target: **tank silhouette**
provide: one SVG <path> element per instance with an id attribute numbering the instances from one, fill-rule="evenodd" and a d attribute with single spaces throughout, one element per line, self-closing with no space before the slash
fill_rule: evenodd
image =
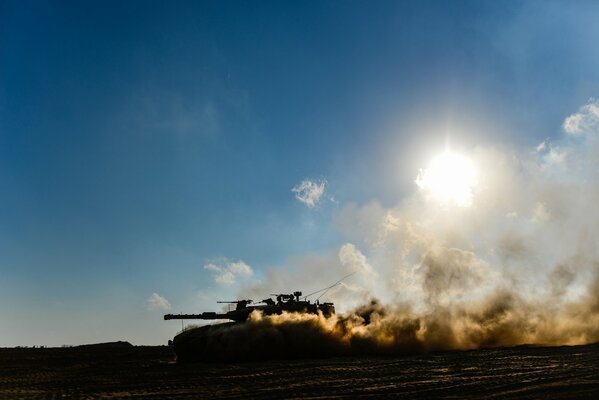
<path id="1" fill-rule="evenodd" d="M 312 303 L 308 300 L 299 300 L 303 292 L 297 291 L 292 294 L 272 294 L 271 296 L 276 297 L 276 301 L 271 298 L 265 299 L 253 305 L 253 300 L 223 301 L 217 301 L 217 303 L 232 304 L 236 305 L 234 310 L 230 310 L 222 313 L 212 312 L 204 312 L 200 314 L 168 314 L 164 315 L 164 320 L 180 319 L 223 320 L 229 320 L 237 322 L 242 322 L 246 321 L 251 313 L 255 310 L 261 311 L 263 315 L 269 315 L 280 314 L 283 312 L 299 312 L 316 314 L 320 311 L 326 318 L 335 313 L 334 304 L 329 302 L 321 303 L 318 302 Z"/>
<path id="2" fill-rule="evenodd" d="M 309 295 L 301 299 L 302 292 L 298 291 L 289 294 L 271 294 L 272 297 L 255 303 L 251 299 L 232 301 L 220 301 L 216 303 L 235 304 L 235 309 L 224 312 L 203 312 L 199 314 L 164 314 L 164 320 L 190 320 L 194 319 L 205 320 L 228 320 L 233 322 L 225 322 L 209 325 L 184 329 L 175 336 L 169 343 L 173 348 L 177 356 L 177 361 L 224 361 L 235 359 L 235 354 L 222 354 L 214 351 L 210 343 L 214 340 L 225 340 L 230 333 L 236 326 L 245 324 L 252 312 L 258 310 L 264 315 L 276 315 L 284 312 L 293 313 L 303 313 L 316 314 L 321 313 L 325 317 L 329 317 L 335 314 L 334 304 L 330 302 L 320 303 L 317 299 L 314 303 L 306 299 Z"/>

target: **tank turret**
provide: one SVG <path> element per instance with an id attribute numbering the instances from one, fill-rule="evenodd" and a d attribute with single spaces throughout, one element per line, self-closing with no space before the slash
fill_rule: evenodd
<path id="1" fill-rule="evenodd" d="M 237 322 L 242 322 L 246 321 L 251 313 L 255 310 L 261 311 L 263 315 L 273 315 L 280 314 L 284 312 L 293 312 L 317 314 L 320 312 L 327 318 L 335 313 L 334 303 L 320 303 L 317 301 L 313 303 L 307 299 L 301 300 L 302 292 L 297 291 L 292 294 L 272 294 L 276 301 L 271 298 L 265 299 L 256 304 L 251 300 L 223 301 L 219 301 L 216 303 L 235 304 L 235 309 L 220 313 L 214 312 L 205 312 L 198 314 L 168 314 L 164 315 L 164 320 L 182 319 L 221 320 L 229 320 Z"/>

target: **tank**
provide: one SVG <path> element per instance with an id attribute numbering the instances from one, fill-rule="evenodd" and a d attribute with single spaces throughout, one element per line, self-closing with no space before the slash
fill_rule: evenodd
<path id="1" fill-rule="evenodd" d="M 289 294 L 272 294 L 270 298 L 255 302 L 249 299 L 233 301 L 220 301 L 216 303 L 234 305 L 234 309 L 223 312 L 204 312 L 197 314 L 164 314 L 164 320 L 215 320 L 230 321 L 210 325 L 188 328 L 181 331 L 169 343 L 173 348 L 177 356 L 177 361 L 221 361 L 234 358 L 235 354 L 220 354 L 223 352 L 215 352 L 213 344 L 215 340 L 222 344 L 232 337 L 241 325 L 245 324 L 252 312 L 256 310 L 267 316 L 280 314 L 284 312 L 293 313 L 303 313 L 316 314 L 320 313 L 327 318 L 335 314 L 334 304 L 330 302 L 309 301 L 305 296 L 302 301 L 302 292 L 298 291 Z"/>

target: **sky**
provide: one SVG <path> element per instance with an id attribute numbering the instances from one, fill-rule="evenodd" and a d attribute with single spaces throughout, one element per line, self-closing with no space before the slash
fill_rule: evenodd
<path id="1" fill-rule="evenodd" d="M 425 194 L 417 181 L 432 158 L 448 146 L 479 161 L 479 171 L 492 170 L 490 148 L 509 154 L 542 153 L 546 162 L 563 157 L 567 133 L 585 130 L 575 123 L 593 114 L 599 92 L 599 53 L 597 48 L 599 4 L 589 1 L 350 1 L 300 2 L 10 1 L 0 0 L 0 321 L 0 346 L 77 344 L 117 340 L 141 344 L 164 344 L 181 326 L 161 319 L 164 312 L 195 312 L 217 310 L 215 300 L 235 300 L 240 293 L 262 290 L 314 291 L 335 282 L 339 275 L 297 274 L 307 262 L 326 268 L 327 255 L 338 254 L 343 266 L 357 262 L 377 271 L 377 253 L 353 235 L 362 229 L 347 222 L 347 214 L 392 209 Z M 551 201 L 530 201 L 537 220 L 549 218 Z M 265 287 L 285 283 L 285 276 L 301 276 L 301 287 Z M 480 255 L 491 264 L 493 255 Z"/>

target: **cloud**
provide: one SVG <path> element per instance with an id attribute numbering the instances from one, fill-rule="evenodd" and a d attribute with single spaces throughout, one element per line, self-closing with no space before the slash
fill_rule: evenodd
<path id="1" fill-rule="evenodd" d="M 368 262 L 366 257 L 351 243 L 345 243 L 340 249 L 338 254 L 341 264 L 346 267 L 349 271 L 354 272 L 362 272 L 368 276 L 376 275 L 372 267 Z"/>
<path id="2" fill-rule="evenodd" d="M 579 111 L 567 117 L 562 125 L 566 133 L 573 135 L 583 133 L 587 133 L 596 129 L 599 125 L 599 101 L 593 98 L 590 98 L 588 103 L 580 107 Z"/>
<path id="3" fill-rule="evenodd" d="M 151 311 L 163 310 L 167 310 L 171 309 L 171 305 L 169 301 L 168 300 L 157 293 L 152 293 L 152 294 L 147 300 L 147 309 Z"/>
<path id="4" fill-rule="evenodd" d="M 536 147 L 534 152 L 536 153 L 540 153 L 544 151 L 549 146 L 549 142 L 548 139 L 546 139 L 538 145 Z"/>
<path id="5" fill-rule="evenodd" d="M 571 155 L 571 150 L 568 145 L 564 146 L 555 146 L 547 139 L 537 145 L 531 153 L 534 158 L 535 156 L 544 170 L 550 170 L 555 167 L 559 167 L 562 168 L 566 166 L 569 160 L 568 159 Z"/>
<path id="6" fill-rule="evenodd" d="M 251 276 L 253 273 L 252 268 L 243 261 L 240 260 L 236 262 L 227 261 L 223 263 L 211 263 L 204 265 L 204 269 L 213 272 L 215 282 L 224 285 L 231 285 L 235 282 L 237 278 L 241 277 L 243 278 Z"/>
<path id="7" fill-rule="evenodd" d="M 316 180 L 304 179 L 302 182 L 292 188 L 292 192 L 295 193 L 295 198 L 310 208 L 314 207 L 318 204 L 322 197 L 325 193 L 326 189 L 326 180 Z"/>

